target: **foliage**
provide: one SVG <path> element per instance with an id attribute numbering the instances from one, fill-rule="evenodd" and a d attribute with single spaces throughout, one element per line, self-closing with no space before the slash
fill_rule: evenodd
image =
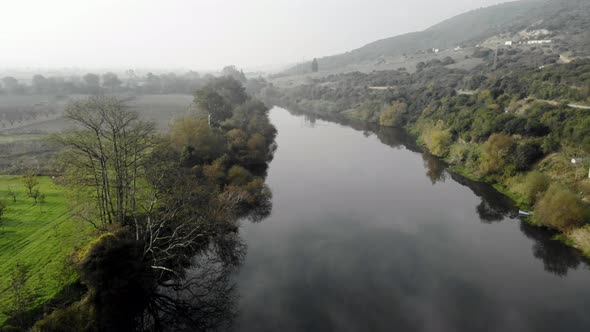
<path id="1" fill-rule="evenodd" d="M 439 129 L 435 127 L 430 127 L 424 131 L 423 140 L 426 146 L 430 152 L 434 155 L 438 157 L 445 157 L 449 153 L 452 140 L 452 134 L 448 131 Z"/>
<path id="2" fill-rule="evenodd" d="M 402 102 L 394 102 L 380 114 L 379 121 L 379 125 L 389 127 L 400 126 L 404 124 L 403 116 L 407 109 L 407 105 Z"/>
<path id="3" fill-rule="evenodd" d="M 566 231 L 584 224 L 587 216 L 587 210 L 577 198 L 575 194 L 557 185 L 551 185 L 535 206 L 535 220 L 548 227 L 562 231 Z"/>
<path id="4" fill-rule="evenodd" d="M 538 171 L 532 171 L 523 176 L 516 177 L 513 181 L 517 183 L 512 185 L 512 190 L 518 193 L 523 196 L 526 204 L 530 206 L 534 205 L 540 197 L 548 188 L 550 184 L 550 179 L 544 174 Z"/>
<path id="5" fill-rule="evenodd" d="M 509 158 L 513 151 L 515 145 L 513 139 L 509 136 L 502 134 L 492 134 L 483 146 L 480 164 L 480 170 L 484 175 L 496 174 L 503 172 L 509 161 Z"/>
<path id="6" fill-rule="evenodd" d="M 27 318 L 25 315 L 27 311 L 35 302 L 35 297 L 31 285 L 27 282 L 30 277 L 30 267 L 27 265 L 20 262 L 17 262 L 14 267 L 9 276 L 9 283 L 8 294 L 10 299 L 9 304 L 3 313 L 12 317 L 14 317 L 19 327 L 25 328 L 28 323 Z"/>
<path id="7" fill-rule="evenodd" d="M 39 183 L 36 172 L 32 170 L 28 170 L 26 174 L 22 176 L 22 182 L 27 191 L 27 194 L 29 197 L 33 197 Z"/>

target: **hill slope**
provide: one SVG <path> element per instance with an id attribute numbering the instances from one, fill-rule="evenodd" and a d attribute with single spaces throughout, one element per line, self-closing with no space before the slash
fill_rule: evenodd
<path id="1" fill-rule="evenodd" d="M 468 45 L 473 46 L 482 42 L 491 37 L 502 34 L 511 35 L 515 34 L 526 29 L 546 29 L 551 32 L 547 37 L 558 39 L 563 50 L 572 50 L 585 54 L 590 53 L 590 0 L 521 0 L 497 5 L 468 12 L 449 19 L 420 32 L 415 32 L 380 40 L 343 54 L 319 58 L 320 70 L 330 70 L 341 69 L 347 66 L 364 63 L 376 62 L 385 57 L 398 56 L 408 53 L 413 53 L 433 48 L 446 49 L 461 45 Z M 286 71 L 285 74 L 297 74 L 309 72 L 311 68 L 310 62 L 300 64 Z"/>

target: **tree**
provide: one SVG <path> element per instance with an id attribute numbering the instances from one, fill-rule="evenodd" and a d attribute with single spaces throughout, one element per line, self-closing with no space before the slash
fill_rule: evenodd
<path id="1" fill-rule="evenodd" d="M 88 92 L 93 93 L 98 93 L 100 90 L 100 77 L 96 74 L 90 73 L 88 73 L 83 76 L 83 80 L 85 85 Z"/>
<path id="2" fill-rule="evenodd" d="M 319 71 L 319 66 L 317 58 L 314 58 L 312 61 L 311 68 L 312 66 L 312 72 L 314 72 L 314 73 Z"/>
<path id="3" fill-rule="evenodd" d="M 587 216 L 587 210 L 573 193 L 555 184 L 550 187 L 535 206 L 535 219 L 542 224 L 551 228 L 562 231 L 566 231 L 584 224 Z"/>
<path id="4" fill-rule="evenodd" d="M 0 227 L 1 229 L 4 220 L 3 217 L 5 211 L 7 207 L 7 204 L 2 200 L 0 200 Z"/>
<path id="5" fill-rule="evenodd" d="M 480 165 L 480 171 L 486 175 L 497 173 L 504 170 L 507 165 L 510 156 L 514 148 L 514 141 L 510 136 L 495 133 L 491 135 L 483 146 Z"/>
<path id="6" fill-rule="evenodd" d="M 27 310 L 29 310 L 34 303 L 35 296 L 27 282 L 30 276 L 30 267 L 20 262 L 17 262 L 9 277 L 9 285 L 8 292 L 10 296 L 10 300 L 9 305 L 5 313 L 11 317 L 15 317 L 15 321 L 18 323 L 19 327 L 25 328 L 28 324 L 25 314 Z"/>
<path id="7" fill-rule="evenodd" d="M 209 126 L 214 126 L 218 125 L 223 121 L 231 117 L 232 113 L 231 107 L 221 95 L 215 91 L 209 88 L 204 88 L 196 91 L 194 97 L 194 101 L 197 106 L 201 109 L 208 114 L 209 122 Z"/>
<path id="8" fill-rule="evenodd" d="M 543 193 L 545 193 L 549 186 L 550 182 L 549 178 L 544 174 L 540 172 L 536 171 L 531 171 L 523 177 L 517 177 L 516 180 L 518 183 L 514 185 L 514 191 L 522 195 L 524 199 L 527 204 L 532 205 L 538 200 Z"/>
<path id="9" fill-rule="evenodd" d="M 124 224 L 127 217 L 135 217 L 137 210 L 137 196 L 139 178 L 144 170 L 143 163 L 154 145 L 155 124 L 141 121 L 137 112 L 129 111 L 118 98 L 103 96 L 94 96 L 71 104 L 66 108 L 65 117 L 77 123 L 80 129 L 76 129 L 66 134 L 55 136 L 54 140 L 65 148 L 62 156 L 64 164 L 69 175 L 70 185 L 81 189 L 83 194 L 96 204 L 95 214 L 84 218 L 96 225 L 93 218 L 100 219 L 102 229 L 112 223 Z"/>
<path id="10" fill-rule="evenodd" d="M 32 87 L 34 92 L 39 94 L 47 92 L 48 84 L 48 80 L 42 75 L 37 74 L 33 76 L 32 83 Z"/>
<path id="11" fill-rule="evenodd" d="M 450 150 L 450 146 L 452 142 L 452 135 L 448 130 L 444 130 L 436 128 L 428 128 L 423 136 L 424 142 L 430 152 L 434 155 L 438 157 L 444 157 L 448 154 Z"/>
<path id="12" fill-rule="evenodd" d="M 122 82 L 115 73 L 109 72 L 108 72 L 102 75 L 103 88 L 104 87 L 108 89 L 108 90 L 112 92 L 122 84 Z"/>
<path id="13" fill-rule="evenodd" d="M 525 142 L 527 143 L 518 144 L 511 158 L 518 171 L 525 171 L 529 169 L 533 164 L 536 161 L 543 156 L 540 145 L 529 142 Z"/>
<path id="14" fill-rule="evenodd" d="M 18 194 L 17 193 L 11 186 L 9 186 L 7 192 L 7 196 L 11 198 L 14 204 L 15 202 L 16 204 Z"/>
<path id="15" fill-rule="evenodd" d="M 21 178 L 21 180 L 26 190 L 29 197 L 33 197 L 33 195 L 39 184 L 39 179 L 38 179 L 36 171 L 32 170 L 28 170 Z"/>
<path id="16" fill-rule="evenodd" d="M 227 66 L 222 69 L 222 75 L 231 77 L 240 82 L 246 82 L 247 80 L 242 70 L 239 71 L 235 66 L 231 65 L 232 66 Z"/>
<path id="17" fill-rule="evenodd" d="M 403 125 L 403 115 L 407 109 L 407 105 L 402 102 L 394 102 L 385 110 L 380 114 L 379 122 L 381 126 L 391 127 Z"/>
<path id="18" fill-rule="evenodd" d="M 6 90 L 10 93 L 15 93 L 20 92 L 21 87 L 19 84 L 17 79 L 11 76 L 7 76 L 2 79 L 2 81 Z"/>

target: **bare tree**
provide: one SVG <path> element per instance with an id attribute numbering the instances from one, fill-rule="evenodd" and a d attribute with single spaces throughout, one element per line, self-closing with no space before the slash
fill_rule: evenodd
<path id="1" fill-rule="evenodd" d="M 18 194 L 17 193 L 15 190 L 13 190 L 11 186 L 8 186 L 7 196 L 11 198 L 14 204 L 15 202 L 16 204 Z"/>
<path id="2" fill-rule="evenodd" d="M 102 96 L 95 96 L 71 104 L 66 108 L 65 117 L 75 122 L 80 128 L 63 135 L 56 136 L 55 140 L 65 148 L 63 156 L 70 176 L 71 184 L 87 188 L 87 192 L 95 202 L 98 214 L 102 227 L 114 223 L 125 223 L 127 217 L 136 217 L 137 203 L 138 180 L 143 170 L 142 163 L 154 145 L 155 124 L 141 121 L 137 112 L 131 111 L 117 98 Z"/>

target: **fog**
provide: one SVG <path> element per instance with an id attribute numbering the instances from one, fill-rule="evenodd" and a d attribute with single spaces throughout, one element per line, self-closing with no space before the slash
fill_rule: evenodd
<path id="1" fill-rule="evenodd" d="M 415 0 L 411 1 L 381 0 L 324 0 L 320 2 L 311 0 L 227 0 L 223 1 L 185 0 L 156 1 L 152 0 L 85 0 L 28 0 L 10 1 L 4 0 L 0 12 L 0 67 L 84 67 L 217 69 L 230 63 L 251 70 L 299 62 L 305 59 L 345 52 L 375 40 L 422 29 L 462 12 L 507 1 L 497 0 Z"/>

